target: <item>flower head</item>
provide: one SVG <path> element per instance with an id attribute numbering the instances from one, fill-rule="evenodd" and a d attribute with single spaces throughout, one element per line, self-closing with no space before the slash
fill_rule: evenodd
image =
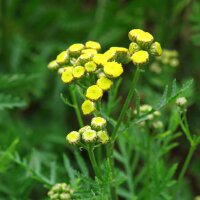
<path id="1" fill-rule="evenodd" d="M 80 133 L 76 131 L 74 131 L 70 132 L 66 137 L 66 140 L 71 144 L 75 144 L 79 142 L 80 140 Z"/>
<path id="2" fill-rule="evenodd" d="M 82 105 L 81 108 L 84 115 L 86 115 L 90 114 L 95 111 L 95 103 L 89 100 L 85 100 Z"/>
<path id="3" fill-rule="evenodd" d="M 97 132 L 94 130 L 86 130 L 82 135 L 83 140 L 86 142 L 92 142 L 96 140 L 97 136 Z"/>
<path id="4" fill-rule="evenodd" d="M 105 91 L 111 88 L 111 87 L 113 83 L 111 80 L 104 76 L 100 77 L 97 81 L 97 84 L 101 89 Z"/>
<path id="5" fill-rule="evenodd" d="M 93 41 L 87 41 L 85 45 L 87 49 L 88 48 L 94 49 L 98 51 L 102 48 L 101 47 L 100 43 Z"/>
<path id="6" fill-rule="evenodd" d="M 92 117 L 91 126 L 92 128 L 96 130 L 101 130 L 105 128 L 106 126 L 106 120 L 104 118 L 100 117 L 94 117 L 93 119 Z"/>
<path id="7" fill-rule="evenodd" d="M 77 66 L 73 68 L 73 74 L 74 78 L 79 78 L 83 77 L 83 76 L 85 72 L 85 68 L 82 66 Z"/>
<path id="8" fill-rule="evenodd" d="M 93 85 L 89 87 L 88 88 L 86 92 L 86 97 L 91 100 L 96 101 L 102 97 L 103 95 L 103 90 L 97 85 Z"/>
<path id="9" fill-rule="evenodd" d="M 180 107 L 182 107 L 186 106 L 187 102 L 187 99 L 184 97 L 179 97 L 176 101 L 176 105 Z"/>
<path id="10" fill-rule="evenodd" d="M 68 49 L 69 55 L 72 56 L 76 57 L 80 55 L 81 54 L 81 50 L 83 50 L 84 46 L 83 44 L 79 43 L 75 44 L 72 44 Z"/>
<path id="11" fill-rule="evenodd" d="M 147 51 L 141 50 L 133 54 L 131 58 L 134 64 L 138 66 L 138 65 L 142 65 L 147 63 L 149 59 L 149 55 Z"/>
<path id="12" fill-rule="evenodd" d="M 60 65 L 67 63 L 69 61 L 69 57 L 67 51 L 62 51 L 61 53 L 57 55 L 56 60 L 56 62 Z"/>
<path id="13" fill-rule="evenodd" d="M 58 62 L 57 64 L 56 60 L 51 61 L 48 65 L 48 68 L 53 70 L 57 70 L 59 67 Z"/>
<path id="14" fill-rule="evenodd" d="M 97 135 L 99 140 L 102 144 L 106 144 L 109 140 L 109 137 L 106 131 L 102 130 L 101 130 L 97 132 Z"/>
<path id="15" fill-rule="evenodd" d="M 88 62 L 84 65 L 87 72 L 95 72 L 96 68 L 97 70 L 97 65 L 94 63 L 96 62 L 90 61 Z"/>
<path id="16" fill-rule="evenodd" d="M 73 68 L 72 67 L 68 67 L 64 69 L 62 73 L 61 78 L 64 83 L 71 83 L 73 80 L 74 79 L 72 71 Z"/>
<path id="17" fill-rule="evenodd" d="M 145 32 L 138 34 L 138 35 L 136 39 L 136 42 L 140 45 L 144 47 L 147 47 L 151 45 L 154 39 L 154 38 L 151 34 L 147 32 Z"/>
<path id="18" fill-rule="evenodd" d="M 121 64 L 113 61 L 114 62 L 108 62 L 104 64 L 104 68 L 103 69 L 105 74 L 110 77 L 112 78 L 116 78 L 120 76 L 123 72 L 123 68 Z"/>
<path id="19" fill-rule="evenodd" d="M 159 42 L 155 42 L 151 45 L 150 49 L 150 53 L 155 56 L 161 56 L 162 52 L 162 50 L 161 46 Z"/>
<path id="20" fill-rule="evenodd" d="M 138 36 L 142 34 L 143 32 L 144 34 L 144 31 L 140 29 L 135 29 L 131 30 L 128 34 L 129 40 L 133 42 L 135 42 Z"/>
<path id="21" fill-rule="evenodd" d="M 131 42 L 129 46 L 129 52 L 131 55 L 135 53 L 140 50 L 140 46 L 136 43 L 135 42 Z"/>
<path id="22" fill-rule="evenodd" d="M 94 54 L 93 61 L 98 65 L 103 66 L 103 64 L 107 62 L 108 59 L 107 58 L 104 54 L 96 54 L 95 56 Z"/>

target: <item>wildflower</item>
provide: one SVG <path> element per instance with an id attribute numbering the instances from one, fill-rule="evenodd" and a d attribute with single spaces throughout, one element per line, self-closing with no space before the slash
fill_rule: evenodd
<path id="1" fill-rule="evenodd" d="M 80 133 L 76 131 L 72 131 L 66 136 L 66 140 L 71 144 L 75 144 L 79 142 L 80 140 Z"/>
<path id="2" fill-rule="evenodd" d="M 114 62 L 108 62 L 104 64 L 104 68 L 103 69 L 105 74 L 110 77 L 112 78 L 116 78 L 120 76 L 123 72 L 123 69 L 121 64 L 113 61 Z"/>
<path id="3" fill-rule="evenodd" d="M 56 60 L 56 62 L 60 65 L 67 63 L 69 61 L 69 57 L 67 51 L 62 51 L 61 53 L 57 55 Z"/>
<path id="4" fill-rule="evenodd" d="M 111 88 L 111 87 L 113 83 L 111 80 L 104 76 L 100 77 L 97 81 L 97 84 L 101 89 L 105 91 Z"/>
<path id="5" fill-rule="evenodd" d="M 100 43 L 93 41 L 87 41 L 85 45 L 87 49 L 88 48 L 94 49 L 98 51 L 102 48 L 101 47 Z"/>
<path id="6" fill-rule="evenodd" d="M 75 44 L 73 44 L 69 47 L 68 51 L 70 56 L 78 57 L 81 53 L 81 50 L 83 50 L 84 46 L 83 44 L 79 43 Z"/>
<path id="7" fill-rule="evenodd" d="M 135 42 L 138 36 L 142 34 L 143 32 L 144 34 L 144 31 L 140 29 L 135 29 L 131 30 L 128 34 L 129 40 L 133 42 Z"/>
<path id="8" fill-rule="evenodd" d="M 107 50 L 104 54 L 103 54 L 107 62 L 108 61 L 114 61 L 115 59 L 116 51 L 112 49 Z"/>
<path id="9" fill-rule="evenodd" d="M 162 50 L 161 46 L 159 42 L 155 42 L 151 45 L 150 49 L 150 53 L 155 56 L 161 56 L 162 52 Z"/>
<path id="10" fill-rule="evenodd" d="M 58 62 L 57 64 L 56 60 L 51 61 L 48 65 L 48 68 L 54 70 L 58 69 L 59 67 Z"/>
<path id="11" fill-rule="evenodd" d="M 141 50 L 133 54 L 131 58 L 134 64 L 138 66 L 138 65 L 142 65 L 147 63 L 149 59 L 149 55 L 147 51 Z"/>
<path id="12" fill-rule="evenodd" d="M 92 61 L 87 62 L 85 65 L 84 65 L 87 72 L 95 72 L 96 68 L 97 70 L 97 65 Z"/>
<path id="13" fill-rule="evenodd" d="M 91 130 L 91 127 L 88 125 L 85 126 L 80 129 L 79 128 L 79 133 L 82 134 L 86 131 L 89 130 Z"/>
<path id="14" fill-rule="evenodd" d="M 97 135 L 99 140 L 102 144 L 106 144 L 109 140 L 109 137 L 106 131 L 101 130 L 97 132 Z"/>
<path id="15" fill-rule="evenodd" d="M 61 78 L 64 83 L 71 83 L 73 80 L 74 79 L 72 71 L 73 68 L 71 67 L 69 67 L 65 69 L 64 70 L 62 73 Z"/>
<path id="16" fill-rule="evenodd" d="M 97 134 L 95 130 L 86 130 L 82 135 L 83 140 L 86 142 L 92 142 L 96 140 L 97 136 Z"/>
<path id="17" fill-rule="evenodd" d="M 70 200 L 72 197 L 73 192 L 74 192 L 71 188 L 70 186 L 65 183 L 58 183 L 54 185 L 48 193 L 49 198 L 52 200 Z"/>
<path id="18" fill-rule="evenodd" d="M 138 34 L 138 35 L 136 39 L 136 41 L 140 46 L 145 47 L 149 47 L 152 43 L 154 39 L 152 35 L 151 34 L 147 32 L 145 32 Z"/>
<path id="19" fill-rule="evenodd" d="M 179 97 L 176 101 L 176 105 L 180 107 L 182 107 L 186 106 L 187 102 L 187 99 L 184 97 Z"/>
<path id="20" fill-rule="evenodd" d="M 86 115 L 90 114 L 95 111 L 95 103 L 89 100 L 85 100 L 82 105 L 81 108 L 84 115 Z"/>
<path id="21" fill-rule="evenodd" d="M 104 65 L 107 61 L 108 60 L 104 54 L 96 54 L 95 56 L 94 54 L 93 61 L 98 65 L 103 66 L 103 63 Z"/>
<path id="22" fill-rule="evenodd" d="M 136 43 L 135 42 L 131 42 L 129 46 L 129 52 L 131 55 L 140 50 L 140 46 Z"/>
<path id="23" fill-rule="evenodd" d="M 73 74 L 74 78 L 80 78 L 84 75 L 85 71 L 85 68 L 82 66 L 77 66 L 73 68 Z"/>
<path id="24" fill-rule="evenodd" d="M 101 130 L 106 127 L 106 120 L 104 118 L 100 117 L 94 117 L 93 119 L 92 117 L 91 126 L 92 128 L 96 130 Z"/>
<path id="25" fill-rule="evenodd" d="M 88 88 L 86 92 L 86 97 L 91 100 L 96 101 L 102 97 L 103 95 L 103 90 L 97 85 L 93 85 L 89 87 Z"/>

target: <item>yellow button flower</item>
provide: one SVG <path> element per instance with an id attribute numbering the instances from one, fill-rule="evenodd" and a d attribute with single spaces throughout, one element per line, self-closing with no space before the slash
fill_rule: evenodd
<path id="1" fill-rule="evenodd" d="M 105 60 L 108 61 L 114 61 L 115 59 L 116 51 L 114 49 L 110 49 L 106 51 L 103 55 L 105 56 Z"/>
<path id="2" fill-rule="evenodd" d="M 59 66 L 57 62 L 55 61 L 57 60 L 52 60 L 54 61 L 49 62 L 48 67 L 50 69 L 55 70 L 59 68 Z"/>
<path id="3" fill-rule="evenodd" d="M 85 126 L 80 129 L 79 128 L 79 133 L 82 134 L 86 131 L 89 130 L 91 130 L 91 127 L 88 125 Z"/>
<path id="4" fill-rule="evenodd" d="M 140 29 L 135 29 L 131 30 L 128 34 L 129 40 L 132 40 L 130 41 L 135 42 L 137 38 L 140 34 L 144 33 L 144 31 Z"/>
<path id="5" fill-rule="evenodd" d="M 80 140 L 80 133 L 76 131 L 74 131 L 70 132 L 66 137 L 66 140 L 71 144 L 75 144 L 79 142 Z"/>
<path id="6" fill-rule="evenodd" d="M 96 64 L 101 66 L 107 62 L 107 59 L 105 55 L 103 54 L 96 54 L 95 56 L 94 54 L 93 60 Z"/>
<path id="7" fill-rule="evenodd" d="M 102 144 L 106 144 L 109 140 L 109 137 L 106 131 L 101 131 L 103 130 L 97 132 L 97 136 L 99 140 Z"/>
<path id="8" fill-rule="evenodd" d="M 101 130 L 106 127 L 106 120 L 104 118 L 100 117 L 94 117 L 93 119 L 92 117 L 91 126 L 94 130 Z"/>
<path id="9" fill-rule="evenodd" d="M 62 51 L 61 53 L 57 55 L 56 60 L 56 62 L 60 65 L 64 64 L 69 61 L 69 57 L 67 51 Z"/>
<path id="10" fill-rule="evenodd" d="M 84 115 L 86 115 L 90 114 L 95 111 L 95 103 L 89 100 L 85 100 L 82 105 L 81 108 Z"/>
<path id="11" fill-rule="evenodd" d="M 155 42 L 151 45 L 150 52 L 151 54 L 155 56 L 161 56 L 162 52 L 162 50 L 161 46 L 159 42 Z"/>
<path id="12" fill-rule="evenodd" d="M 72 67 L 69 67 L 65 68 L 61 76 L 62 81 L 65 83 L 71 83 L 72 82 L 74 78 L 72 72 L 73 67 L 72 69 Z"/>
<path id="13" fill-rule="evenodd" d="M 93 61 L 89 61 L 91 62 L 87 62 L 85 65 L 85 68 L 87 72 L 95 72 L 96 68 L 97 70 L 97 66 Z"/>
<path id="14" fill-rule="evenodd" d="M 136 39 L 136 42 L 140 45 L 144 47 L 147 47 L 151 45 L 154 39 L 154 38 L 151 34 L 147 32 L 142 32 L 144 33 L 139 34 Z"/>
<path id="15" fill-rule="evenodd" d="M 93 130 L 89 130 L 85 131 L 82 135 L 83 140 L 86 142 L 92 142 L 96 140 L 97 136 L 97 132 Z"/>
<path id="16" fill-rule="evenodd" d="M 100 87 L 96 85 L 93 85 L 89 87 L 88 88 L 86 92 L 86 97 L 91 100 L 96 101 L 102 97 L 103 95 L 103 91 Z"/>
<path id="17" fill-rule="evenodd" d="M 85 45 L 87 49 L 88 48 L 94 49 L 98 51 L 102 48 L 101 47 L 100 43 L 93 41 L 88 41 L 88 43 L 87 41 Z"/>
<path id="18" fill-rule="evenodd" d="M 110 77 L 112 78 L 116 78 L 120 76 L 123 72 L 123 69 L 121 64 L 113 61 L 114 62 L 108 62 L 104 64 L 104 68 L 103 69 L 105 74 Z"/>
<path id="19" fill-rule="evenodd" d="M 141 50 L 137 52 L 132 55 L 131 59 L 135 65 L 142 65 L 147 63 L 149 59 L 149 55 L 147 51 L 145 51 Z"/>
<path id="20" fill-rule="evenodd" d="M 92 56 L 92 55 L 84 53 L 85 54 L 81 54 L 75 62 L 74 65 L 83 65 L 89 61 L 91 60 Z"/>
<path id="21" fill-rule="evenodd" d="M 97 84 L 101 89 L 105 91 L 111 88 L 111 87 L 113 83 L 111 80 L 104 76 L 100 77 L 97 81 Z"/>
<path id="22" fill-rule="evenodd" d="M 79 78 L 83 77 L 83 76 L 85 73 L 85 68 L 82 66 L 77 66 L 73 68 L 73 73 L 72 71 L 74 78 Z"/>
<path id="23" fill-rule="evenodd" d="M 78 44 L 72 44 L 68 49 L 68 51 L 71 56 L 75 56 L 76 57 L 80 55 L 82 50 L 84 49 L 84 45 L 80 43 L 76 43 Z"/>

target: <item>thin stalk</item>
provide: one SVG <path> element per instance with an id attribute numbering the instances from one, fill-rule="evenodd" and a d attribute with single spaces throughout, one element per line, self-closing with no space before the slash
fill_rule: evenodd
<path id="1" fill-rule="evenodd" d="M 96 176 L 100 179 L 101 179 L 101 173 L 96 161 L 96 159 L 94 153 L 92 145 L 91 147 L 90 145 L 88 149 L 87 149 L 90 160 L 94 171 Z"/>
<path id="2" fill-rule="evenodd" d="M 137 67 L 132 82 L 131 87 L 129 91 L 128 95 L 123 106 L 121 110 L 121 112 L 117 121 L 117 123 L 112 133 L 110 142 L 107 147 L 107 154 L 108 160 L 111 170 L 111 176 L 113 179 L 114 163 L 114 155 L 113 157 L 114 149 L 114 143 L 117 137 L 118 129 L 119 129 L 123 119 L 125 115 L 130 102 L 133 96 L 136 86 L 137 81 L 139 77 L 139 73 L 140 71 L 139 67 Z M 112 186 L 111 185 L 110 191 L 111 189 L 112 200 L 116 200 L 117 198 L 116 192 L 116 188 Z"/>
<path id="3" fill-rule="evenodd" d="M 75 90 L 74 89 L 70 87 L 70 89 L 69 89 L 72 100 L 74 107 L 75 112 L 77 117 L 78 123 L 79 121 L 79 126 L 81 127 L 85 126 L 84 125 L 82 117 L 78 104 L 77 98 L 75 92 Z"/>

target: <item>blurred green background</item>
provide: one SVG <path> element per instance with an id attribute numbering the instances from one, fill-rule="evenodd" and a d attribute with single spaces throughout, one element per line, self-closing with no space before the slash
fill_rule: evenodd
<path id="1" fill-rule="evenodd" d="M 72 109 L 67 107 L 62 101 L 59 95 L 63 91 L 67 92 L 59 77 L 47 69 L 48 62 L 54 59 L 58 53 L 73 43 L 95 40 L 101 43 L 104 50 L 111 46 L 127 46 L 129 42 L 127 36 L 128 31 L 134 28 L 141 28 L 153 34 L 157 40 L 161 43 L 163 48 L 174 49 L 179 52 L 180 65 L 173 71 L 173 75 L 166 78 L 166 84 L 176 77 L 179 84 L 191 78 L 195 79 L 193 89 L 188 94 L 190 105 L 188 115 L 192 132 L 200 135 L 200 125 L 199 121 L 200 109 L 200 2 L 192 0 L 100 0 L 46 0 L 42 1 L 36 0 L 23 1 L 19 0 L 1 0 L 0 22 L 1 26 L 0 31 L 0 72 L 0 150 L 5 150 L 15 139 L 19 139 L 17 149 L 21 157 L 29 158 L 31 164 L 35 169 L 35 159 L 40 160 L 44 169 L 48 168 L 52 161 L 57 160 L 59 172 L 58 181 L 66 181 L 63 177 L 62 153 L 71 150 L 65 143 L 65 133 L 77 126 L 76 118 Z M 0 199 L 45 199 L 46 191 L 40 184 L 29 177 L 25 169 L 16 164 L 12 163 L 0 171 Z M 190 168 L 187 174 L 191 192 L 194 196 L 200 194 L 200 163 L 198 151 L 193 158 Z M 153 80 L 166 76 L 162 74 L 145 76 L 146 84 L 143 93 L 162 92 L 164 85 Z M 182 162 L 187 151 L 188 143 L 183 139 L 183 144 L 175 154 Z M 129 81 L 124 86 L 129 87 Z M 153 102 L 157 99 L 153 99 L 149 102 Z"/>

